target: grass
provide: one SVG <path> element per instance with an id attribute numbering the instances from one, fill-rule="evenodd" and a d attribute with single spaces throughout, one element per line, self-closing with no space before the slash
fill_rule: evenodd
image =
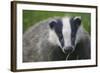
<path id="1" fill-rule="evenodd" d="M 91 24 L 90 26 L 91 22 L 90 24 L 91 20 L 91 16 L 90 13 L 82 13 L 68 12 L 62 12 L 48 11 L 39 11 L 27 10 L 23 10 L 23 32 L 24 32 L 30 27 L 36 23 L 40 21 L 44 20 L 51 17 L 58 16 L 62 17 L 65 16 L 81 16 L 82 18 L 82 23 L 84 27 L 89 33 L 90 35 L 90 28 Z"/>

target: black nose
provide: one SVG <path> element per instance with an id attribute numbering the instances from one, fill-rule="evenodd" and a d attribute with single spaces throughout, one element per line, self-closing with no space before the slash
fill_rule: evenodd
<path id="1" fill-rule="evenodd" d="M 71 53 L 73 49 L 72 47 L 66 47 L 64 50 L 65 53 L 68 54 L 66 53 Z"/>

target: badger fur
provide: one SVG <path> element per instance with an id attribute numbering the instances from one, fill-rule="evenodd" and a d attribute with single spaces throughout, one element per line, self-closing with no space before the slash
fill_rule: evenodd
<path id="1" fill-rule="evenodd" d="M 26 31 L 23 35 L 23 62 L 30 62 L 47 61 L 51 61 L 68 60 L 85 59 L 90 59 L 90 39 L 89 35 L 84 29 L 81 24 L 81 17 L 64 17 L 62 18 L 58 17 L 54 17 L 56 18 L 51 18 L 40 22 L 34 25 Z"/>

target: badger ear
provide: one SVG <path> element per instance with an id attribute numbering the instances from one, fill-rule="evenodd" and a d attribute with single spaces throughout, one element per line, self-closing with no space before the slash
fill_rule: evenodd
<path id="1" fill-rule="evenodd" d="M 54 21 L 53 21 L 49 23 L 50 28 L 53 29 L 55 24 L 57 23 Z"/>
<path id="2" fill-rule="evenodd" d="M 74 20 L 75 25 L 80 26 L 81 24 L 81 17 L 75 17 Z"/>

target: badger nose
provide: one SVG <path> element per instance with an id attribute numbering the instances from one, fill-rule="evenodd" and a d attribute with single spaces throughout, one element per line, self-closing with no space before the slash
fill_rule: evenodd
<path id="1" fill-rule="evenodd" d="M 73 49 L 72 47 L 66 47 L 64 50 L 65 53 L 68 54 L 66 53 L 71 53 Z"/>

